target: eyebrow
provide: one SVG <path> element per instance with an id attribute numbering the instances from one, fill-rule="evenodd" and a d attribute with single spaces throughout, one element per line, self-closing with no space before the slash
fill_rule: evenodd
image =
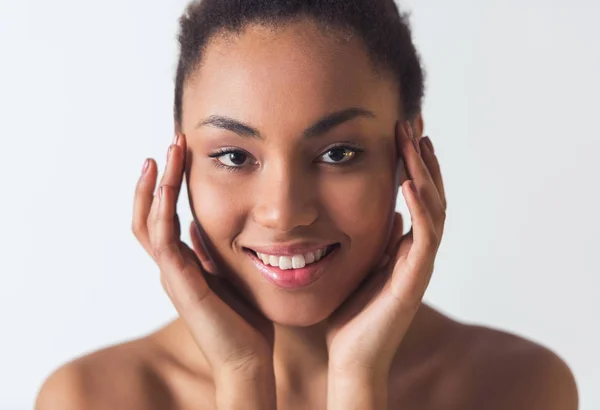
<path id="1" fill-rule="evenodd" d="M 311 138 L 323 135 L 335 127 L 343 123 L 358 117 L 375 118 L 376 116 L 373 112 L 363 108 L 353 107 L 347 109 L 341 110 L 325 116 L 309 127 L 303 133 L 303 138 Z M 197 128 L 207 125 L 231 131 L 245 138 L 251 138 L 264 139 L 260 132 L 248 125 L 229 117 L 217 115 L 212 115 L 198 123 Z"/>

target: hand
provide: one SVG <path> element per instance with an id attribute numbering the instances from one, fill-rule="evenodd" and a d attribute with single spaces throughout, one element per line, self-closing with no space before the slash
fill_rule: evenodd
<path id="1" fill-rule="evenodd" d="M 368 277 L 363 285 L 329 318 L 327 336 L 331 374 L 343 377 L 364 377 L 369 380 L 374 379 L 385 382 L 394 356 L 420 304 L 433 272 L 434 261 L 442 237 L 446 212 L 446 200 L 438 160 L 424 141 L 420 145 L 421 156 L 412 142 L 412 129 L 408 123 L 396 125 L 396 138 L 399 155 L 405 160 L 411 179 L 402 183 L 402 192 L 408 206 L 412 222 L 412 229 L 403 237 L 402 217 L 397 212 L 394 221 L 394 229 L 386 251 L 388 261 L 383 260 L 377 271 Z M 411 186 L 416 186 L 416 191 L 411 190 Z"/>
<path id="2" fill-rule="evenodd" d="M 214 265 L 209 257 L 201 237 L 192 221 L 190 231 L 194 252 L 180 240 L 180 223 L 175 209 L 183 178 L 186 153 L 186 138 L 180 133 L 170 147 L 166 168 L 160 183 L 157 195 L 153 195 L 157 177 L 157 167 L 154 160 L 149 159 L 137 185 L 134 202 L 133 231 L 138 240 L 159 266 L 162 285 L 179 314 L 187 324 L 193 337 L 210 365 L 216 378 L 222 375 L 227 379 L 236 375 L 255 377 L 257 370 L 269 375 L 272 371 L 272 356 L 273 332 L 272 323 L 247 305 L 228 282 L 216 274 Z"/>

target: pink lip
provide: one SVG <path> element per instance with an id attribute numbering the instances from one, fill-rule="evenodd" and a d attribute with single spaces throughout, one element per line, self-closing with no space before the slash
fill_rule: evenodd
<path id="1" fill-rule="evenodd" d="M 256 252 L 270 255 L 285 256 L 291 256 L 301 254 L 305 254 L 309 252 L 314 252 L 320 249 L 323 249 L 335 243 L 308 243 L 304 243 L 271 245 L 246 247 Z"/>
<path id="2" fill-rule="evenodd" d="M 256 257 L 252 252 L 247 251 L 246 253 L 254 265 L 265 278 L 271 283 L 280 288 L 288 290 L 297 290 L 306 287 L 314 282 L 324 275 L 329 265 L 337 253 L 339 247 L 336 246 L 327 256 L 317 262 L 309 264 L 303 268 L 286 270 L 282 270 L 277 267 L 264 265 L 261 260 Z M 303 253 L 304 252 L 298 252 L 294 254 Z M 286 254 L 279 253 L 281 256 Z"/>

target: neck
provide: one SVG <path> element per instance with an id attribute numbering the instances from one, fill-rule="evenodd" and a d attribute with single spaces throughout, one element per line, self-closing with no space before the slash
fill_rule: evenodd
<path id="1" fill-rule="evenodd" d="M 295 327 L 275 325 L 274 362 L 275 373 L 278 386 L 287 391 L 314 391 L 313 383 L 326 383 L 328 364 L 328 353 L 325 338 L 325 331 L 326 321 L 307 327 Z"/>
<path id="2" fill-rule="evenodd" d="M 328 354 L 325 338 L 326 321 L 308 327 L 295 327 L 275 325 L 275 334 L 273 358 L 278 391 L 294 394 L 314 390 L 316 385 L 323 386 L 327 384 Z M 404 367 L 426 358 L 422 353 L 430 351 L 430 345 L 439 341 L 437 334 L 441 329 L 444 322 L 442 315 L 423 303 L 417 312 L 409 329 L 404 337 L 394 361 L 396 367 Z M 199 350 L 183 320 L 179 318 L 156 334 L 158 339 L 163 346 L 188 368 L 196 374 L 205 375 L 209 368 L 203 356 Z"/>

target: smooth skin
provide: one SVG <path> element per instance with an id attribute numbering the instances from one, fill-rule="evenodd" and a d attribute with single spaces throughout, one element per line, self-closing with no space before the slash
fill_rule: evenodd
<path id="1" fill-rule="evenodd" d="M 577 388 L 567 365 L 548 349 L 506 332 L 456 322 L 421 301 L 431 278 L 446 219 L 446 196 L 438 158 L 429 139 L 422 138 L 423 120 L 420 115 L 410 123 L 399 116 L 402 107 L 390 76 L 376 75 L 360 42 L 322 33 L 310 20 L 300 20 L 275 29 L 256 26 L 235 37 L 216 37 L 207 48 L 203 63 L 184 93 L 184 117 L 169 151 L 166 168 L 156 190 L 158 170 L 155 160 L 149 160 L 136 187 L 133 222 L 134 235 L 158 266 L 162 285 L 180 317 L 153 334 L 78 358 L 55 371 L 41 388 L 36 409 L 330 409 L 577 409 Z M 264 244 L 337 242 L 340 246 L 325 275 L 307 288 L 292 292 L 277 288 L 261 278 L 243 250 Z M 362 107 L 374 115 L 349 117 L 317 136 L 308 138 L 302 133 L 316 120 L 349 107 Z M 190 227 L 191 248 L 181 241 L 176 206 L 184 176 L 195 221 Z M 262 135 L 249 136 L 248 128 L 224 129 L 222 121 L 203 125 L 214 114 L 248 123 Z M 404 235 L 403 217 L 393 210 L 399 187 L 408 206 L 413 227 Z M 230 153 L 214 156 L 225 148 L 244 151 L 240 164 L 232 163 Z M 331 149 L 345 149 L 347 163 L 334 163 Z"/>

